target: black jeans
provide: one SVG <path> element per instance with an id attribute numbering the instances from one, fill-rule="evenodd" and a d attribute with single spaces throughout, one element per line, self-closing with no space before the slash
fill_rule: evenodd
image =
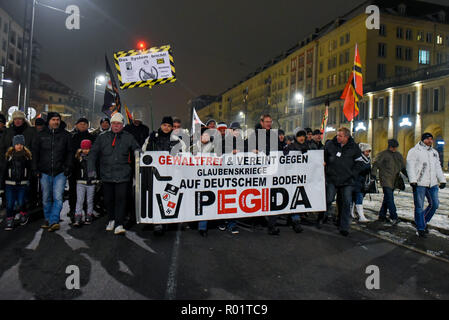
<path id="1" fill-rule="evenodd" d="M 126 207 L 128 186 L 129 184 L 128 182 L 120 183 L 111 183 L 103 182 L 104 200 L 104 204 L 108 213 L 109 217 L 109 221 L 115 220 L 115 226 L 124 225 L 124 220 Z"/>

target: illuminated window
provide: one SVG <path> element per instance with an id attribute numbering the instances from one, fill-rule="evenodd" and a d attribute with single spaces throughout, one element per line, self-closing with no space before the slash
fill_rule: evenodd
<path id="1" fill-rule="evenodd" d="M 437 36 L 437 44 L 442 45 L 443 43 L 443 38 L 440 34 L 438 35 Z"/>
<path id="2" fill-rule="evenodd" d="M 429 65 L 430 63 L 430 52 L 429 50 L 421 49 L 419 51 L 419 64 L 425 65 Z"/>

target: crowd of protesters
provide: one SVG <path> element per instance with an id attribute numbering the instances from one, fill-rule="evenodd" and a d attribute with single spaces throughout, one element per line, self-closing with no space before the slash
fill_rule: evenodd
<path id="1" fill-rule="evenodd" d="M 133 122 L 125 126 L 124 117 L 119 113 L 101 120 L 98 129 L 89 132 L 89 119 L 80 118 L 72 131 L 68 131 L 60 115 L 50 111 L 45 119 L 37 118 L 34 127 L 27 121 L 23 112 L 15 110 L 9 123 L 0 113 L 0 162 L 2 203 L 6 209 L 5 230 L 13 230 L 18 224 L 25 225 L 29 218 L 28 209 L 43 206 L 45 221 L 42 227 L 50 232 L 58 230 L 66 185 L 68 185 L 69 218 L 73 227 L 78 228 L 92 223 L 98 212 L 106 212 L 108 217 L 106 230 L 119 234 L 125 234 L 126 221 L 135 217 L 134 199 L 133 182 L 134 173 L 133 158 L 135 150 L 200 153 L 233 154 L 244 152 L 262 153 L 281 152 L 285 154 L 295 151 L 306 153 L 311 150 L 323 150 L 326 194 L 326 211 L 318 213 L 314 223 L 318 229 L 324 224 L 333 221 L 343 236 L 348 236 L 352 218 L 362 223 L 369 221 L 364 213 L 363 202 L 366 193 L 377 193 L 376 182 L 379 178 L 384 197 L 379 213 L 379 221 L 396 225 L 399 221 L 394 200 L 394 189 L 405 190 L 405 185 L 401 173 L 408 178 L 413 191 L 415 210 L 415 223 L 418 235 L 425 238 L 428 231 L 427 226 L 439 205 L 438 190 L 446 187 L 446 180 L 441 167 L 438 152 L 432 148 L 433 136 L 429 133 L 424 133 L 421 140 L 408 154 L 406 162 L 398 151 L 399 143 L 393 139 L 389 140 L 387 149 L 371 159 L 371 145 L 364 143 L 357 144 L 348 128 L 340 128 L 333 139 L 323 142 L 322 131 L 308 128 L 297 130 L 294 137 L 287 137 L 283 130 L 272 130 L 273 121 L 270 115 L 262 115 L 255 131 L 246 137 L 239 122 L 233 122 L 228 127 L 226 123 L 209 120 L 201 129 L 197 141 L 181 126 L 181 120 L 167 116 L 163 118 L 158 129 L 152 133 L 143 123 L 141 113 L 133 113 Z M 302 224 L 310 223 L 308 214 L 288 214 L 288 220 L 296 234 L 303 231 Z M 268 234 L 273 235 L 281 234 L 277 224 L 279 216 L 270 216 L 266 219 Z M 237 222 L 233 220 L 221 222 L 219 229 L 238 234 Z M 201 236 L 207 236 L 208 221 L 198 223 L 198 230 Z M 163 235 L 166 230 L 165 225 L 154 225 L 154 234 Z M 336 201 L 336 215 L 332 205 Z M 425 198 L 429 204 L 425 207 Z"/>

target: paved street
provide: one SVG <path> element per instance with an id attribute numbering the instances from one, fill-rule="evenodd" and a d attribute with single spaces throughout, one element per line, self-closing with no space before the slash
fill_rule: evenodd
<path id="1" fill-rule="evenodd" d="M 239 235 L 232 235 L 214 228 L 210 230 L 208 238 L 201 238 L 196 230 L 178 231 L 174 229 L 169 231 L 162 238 L 156 238 L 141 225 L 135 226 L 123 237 L 114 236 L 104 230 L 107 219 L 102 217 L 92 225 L 72 230 L 63 214 L 62 230 L 52 234 L 40 229 L 42 220 L 37 220 L 12 232 L 0 231 L 0 248 L 2 259 L 0 266 L 0 299 L 222 299 L 226 300 L 241 299 L 449 299 L 449 283 L 440 279 L 447 279 L 449 275 L 448 263 L 384 240 L 374 235 L 374 227 L 372 235 L 354 230 L 348 238 L 341 237 L 333 225 L 325 225 L 321 231 L 313 227 L 305 227 L 304 234 L 295 234 L 288 226 L 281 226 L 281 237 L 267 236 L 265 229 L 242 227 Z M 380 290 L 366 290 L 365 283 L 367 276 L 366 267 L 371 265 L 379 266 L 380 272 Z M 68 276 L 65 272 L 68 265 L 79 266 L 81 290 L 68 290 L 65 285 Z M 385 227 L 383 233 L 401 233 L 410 239 L 415 239 L 409 227 L 401 223 L 394 232 Z M 448 241 L 432 234 L 428 240 L 429 245 L 447 246 Z"/>

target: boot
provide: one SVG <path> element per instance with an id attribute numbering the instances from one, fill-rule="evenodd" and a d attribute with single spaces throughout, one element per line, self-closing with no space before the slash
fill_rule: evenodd
<path id="1" fill-rule="evenodd" d="M 357 212 L 357 213 L 359 217 L 359 222 L 364 223 L 364 222 L 368 222 L 369 220 L 365 217 L 364 212 L 363 205 L 355 205 Z"/>
<path id="2" fill-rule="evenodd" d="M 356 219 L 355 211 L 355 207 L 356 207 L 355 203 L 352 203 L 350 211 L 352 219 Z"/>

